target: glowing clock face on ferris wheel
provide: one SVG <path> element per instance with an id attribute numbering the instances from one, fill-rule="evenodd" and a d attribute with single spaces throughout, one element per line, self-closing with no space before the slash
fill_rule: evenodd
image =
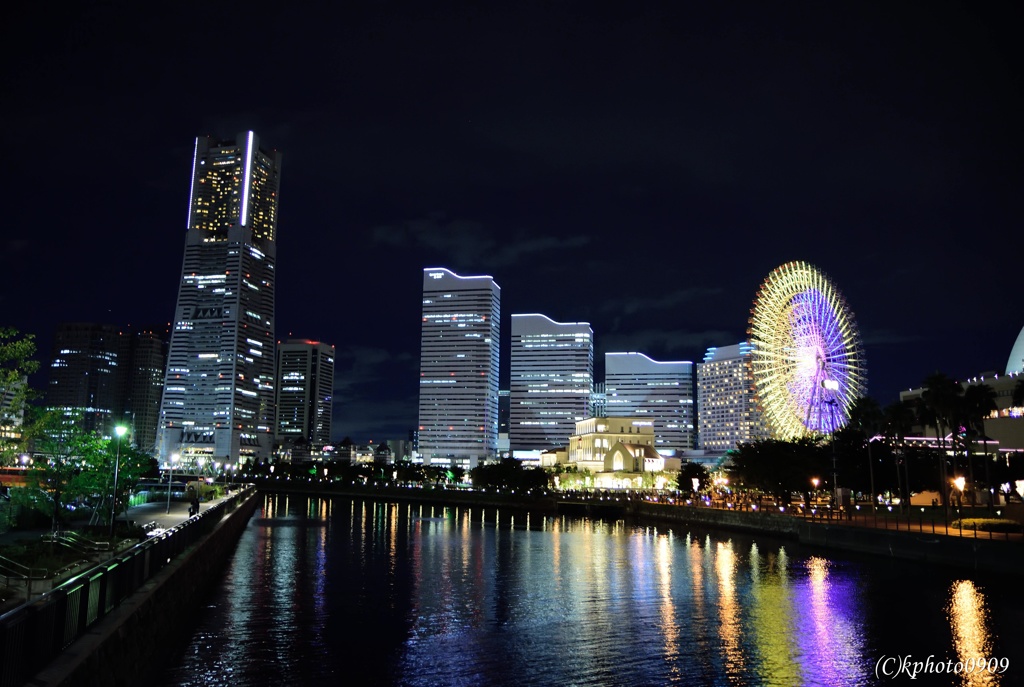
<path id="1" fill-rule="evenodd" d="M 814 434 L 830 434 L 847 423 L 853 402 L 866 393 L 866 368 L 860 336 L 852 313 L 830 279 L 814 267 L 804 262 L 791 262 L 776 268 L 763 282 L 755 299 L 748 332 L 753 350 L 752 368 L 757 395 L 772 437 L 780 439 L 791 439 Z"/>

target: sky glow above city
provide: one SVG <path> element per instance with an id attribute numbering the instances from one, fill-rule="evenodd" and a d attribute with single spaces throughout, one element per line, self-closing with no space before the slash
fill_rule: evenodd
<path id="1" fill-rule="evenodd" d="M 2 324 L 37 335 L 44 371 L 58 322 L 164 325 L 172 318 L 182 262 L 195 137 L 204 133 L 227 139 L 250 129 L 283 156 L 278 230 L 277 337 L 319 340 L 337 346 L 335 435 L 360 441 L 402 438 L 415 426 L 422 269 L 436 265 L 464 275 L 490 274 L 501 288 L 502 333 L 507 342 L 512 313 L 539 313 L 559 322 L 591 323 L 600 380 L 606 351 L 637 351 L 661 361 L 701 361 L 707 348 L 743 341 L 754 296 L 767 274 L 786 261 L 805 260 L 827 273 L 846 299 L 864 338 L 868 393 L 884 405 L 937 369 L 959 379 L 1002 370 L 1024 320 L 1021 284 L 1022 95 L 1019 6 L 1009 2 L 894 7 L 891 3 L 712 3 L 342 4 L 314 9 L 279 3 L 225 3 L 160 7 L 84 1 L 55 12 L 48 6 L 20 6 L 6 24 L 3 77 L 7 195 Z"/>

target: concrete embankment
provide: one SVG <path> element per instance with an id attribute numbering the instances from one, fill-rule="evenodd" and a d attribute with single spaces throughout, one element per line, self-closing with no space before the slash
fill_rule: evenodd
<path id="1" fill-rule="evenodd" d="M 897 531 L 808 521 L 782 514 L 741 512 L 706 508 L 690 508 L 640 502 L 634 511 L 638 517 L 705 526 L 793 539 L 803 544 L 839 551 L 877 555 L 886 557 L 997 573 L 1018 575 L 1024 572 L 1024 545 L 1019 541 L 952 536 L 922 532 Z"/>
<path id="2" fill-rule="evenodd" d="M 211 533 L 165 567 L 152 579 L 105 617 L 84 636 L 75 642 L 29 683 L 35 687 L 65 687 L 86 685 L 100 687 L 134 685 L 146 682 L 155 666 L 163 665 L 172 658 L 189 632 L 192 621 L 201 610 L 205 599 L 220 581 L 231 554 L 260 500 L 254 491 L 250 497 L 222 519 Z"/>

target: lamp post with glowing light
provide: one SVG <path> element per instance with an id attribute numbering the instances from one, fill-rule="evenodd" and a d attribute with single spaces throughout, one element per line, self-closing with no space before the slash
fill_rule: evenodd
<path id="1" fill-rule="evenodd" d="M 169 515 L 170 511 L 171 493 L 173 477 L 173 471 L 174 463 L 181 458 L 179 454 L 175 453 L 170 455 L 168 465 L 169 469 L 167 491 L 167 506 L 166 513 Z"/>
<path id="2" fill-rule="evenodd" d="M 113 491 L 111 508 L 110 531 L 110 536 L 113 537 L 114 533 L 114 526 L 116 514 L 117 488 L 119 469 L 119 459 L 121 440 L 123 436 L 127 433 L 127 428 L 123 426 L 119 425 L 115 427 L 115 433 L 117 438 L 117 442 L 113 481 Z"/>
<path id="3" fill-rule="evenodd" d="M 962 536 L 963 523 L 962 504 L 963 491 L 965 486 L 965 479 L 962 475 L 950 481 L 958 489 L 957 520 L 959 527 L 960 535 Z"/>

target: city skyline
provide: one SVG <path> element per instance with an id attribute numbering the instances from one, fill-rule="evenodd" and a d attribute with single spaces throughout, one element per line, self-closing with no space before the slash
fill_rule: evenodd
<path id="1" fill-rule="evenodd" d="M 297 8 L 250 5 L 245 13 L 218 6 L 201 26 L 173 7 L 157 27 L 136 31 L 139 17 L 87 2 L 52 17 L 38 8 L 19 8 L 18 27 L 48 51 L 12 54 L 4 80 L 11 105 L 3 143 L 19 167 L 8 175 L 12 198 L 4 249 L 11 266 L 1 295 L 6 324 L 36 335 L 43 367 L 59 322 L 97 322 L 124 326 L 172 321 L 189 193 L 187 181 L 196 133 L 226 138 L 251 129 L 284 155 L 276 339 L 311 338 L 337 346 L 334 433 L 360 441 L 404 437 L 417 421 L 419 271 L 440 264 L 460 274 L 491 274 L 502 287 L 504 312 L 542 312 L 557 321 L 588 321 L 594 330 L 598 380 L 606 351 L 639 351 L 654 359 L 700 361 L 708 346 L 731 346 L 745 338 L 748 313 L 761 280 L 780 263 L 804 259 L 826 272 L 843 292 L 864 335 L 869 394 L 885 405 L 938 369 L 958 379 L 1001 369 L 1024 321 L 1018 293 L 1020 160 L 1021 66 L 1012 29 L 1021 11 L 1009 2 L 973 7 L 810 6 L 799 9 L 583 5 L 426 9 L 395 14 L 381 7 L 337 8 L 314 15 Z M 268 97 L 195 76 L 238 59 L 216 32 L 229 17 L 242 30 L 260 30 L 267 15 L 274 18 L 276 49 L 260 66 Z"/>

